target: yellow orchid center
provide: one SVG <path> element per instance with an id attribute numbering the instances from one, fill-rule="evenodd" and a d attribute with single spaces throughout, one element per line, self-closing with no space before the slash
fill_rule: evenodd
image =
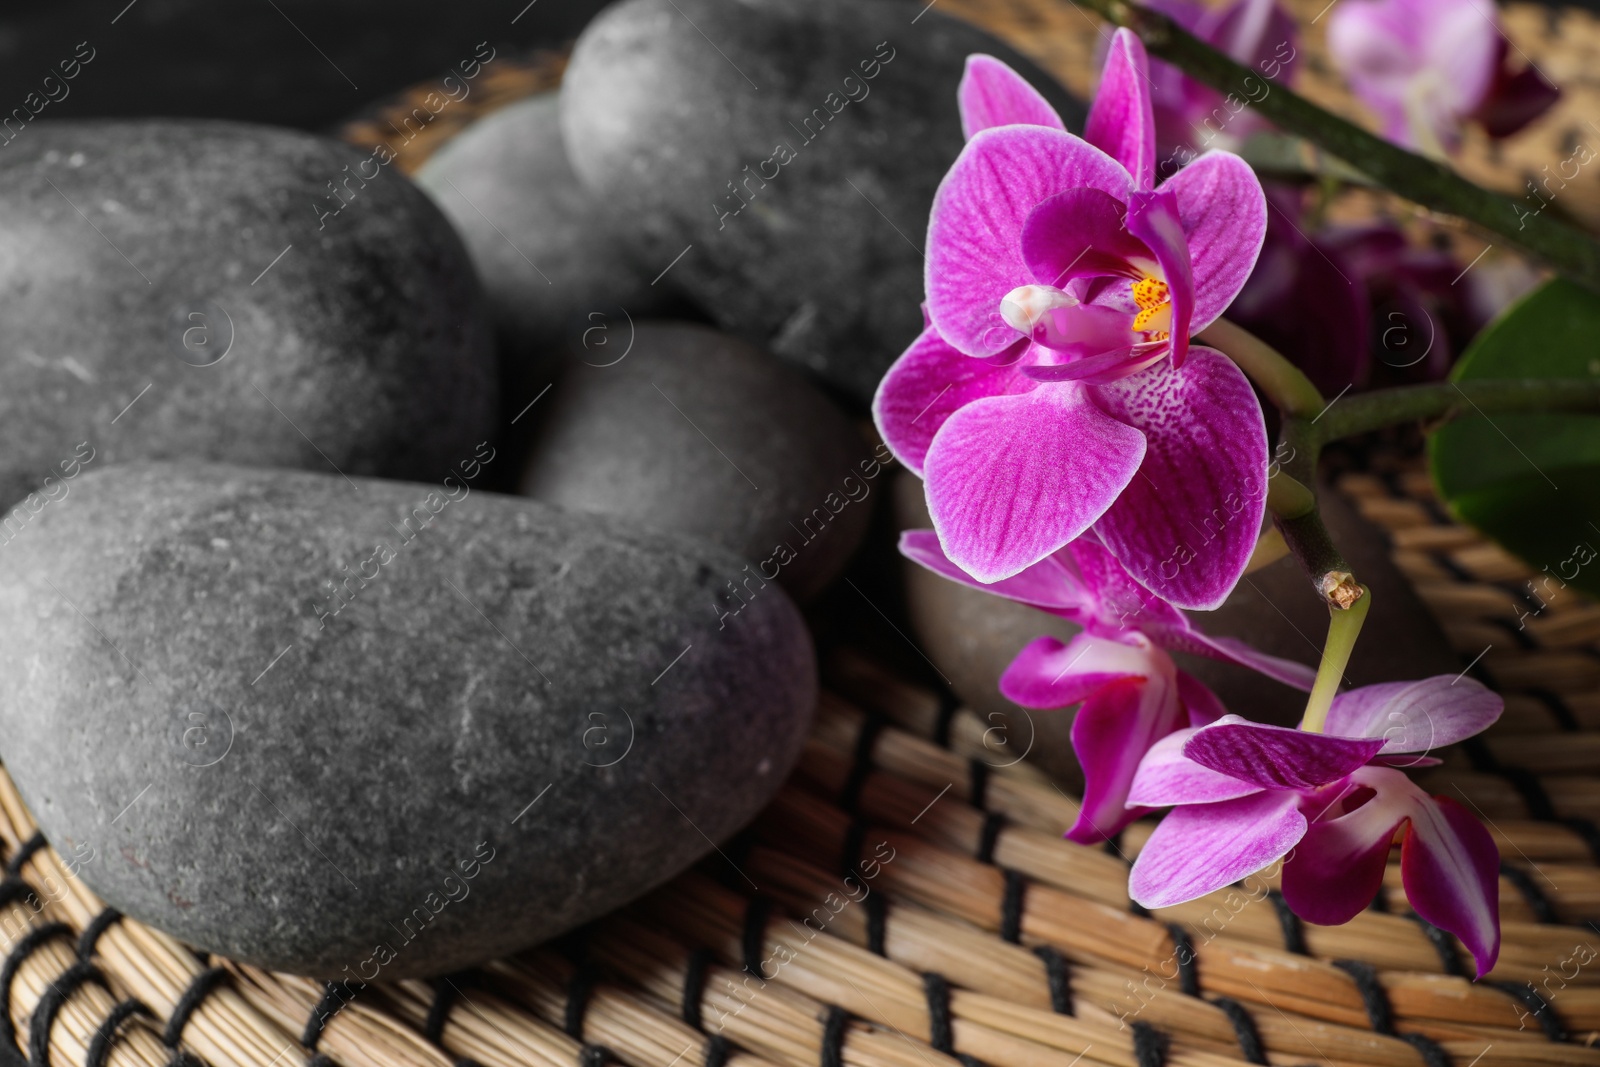
<path id="1" fill-rule="evenodd" d="M 1131 283 L 1133 297 L 1139 309 L 1132 326 L 1133 331 L 1149 334 L 1153 340 L 1167 340 L 1170 336 L 1171 310 L 1169 286 L 1164 280 L 1147 275 Z"/>

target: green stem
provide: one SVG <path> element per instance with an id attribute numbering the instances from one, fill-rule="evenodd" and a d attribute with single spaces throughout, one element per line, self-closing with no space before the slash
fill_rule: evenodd
<path id="1" fill-rule="evenodd" d="M 1323 732 L 1330 709 L 1371 603 L 1370 589 L 1361 586 L 1361 595 L 1347 610 L 1331 612 L 1329 632 L 1323 654 L 1300 728 L 1308 732 Z"/>
<path id="2" fill-rule="evenodd" d="M 1321 108 L 1198 40 L 1164 15 L 1125 0 L 1073 0 L 1078 4 L 1137 34 L 1152 55 L 1177 66 L 1197 80 L 1252 107 L 1287 132 L 1304 138 L 1401 196 L 1425 208 L 1457 216 L 1496 234 L 1509 244 L 1546 261 L 1592 291 L 1600 292 L 1600 243 L 1548 213 L 1521 210 L 1515 202 L 1465 180 L 1446 165 L 1406 151 Z M 1251 87 L 1265 84 L 1268 89 L 1258 97 Z"/>
<path id="3" fill-rule="evenodd" d="M 1321 442 L 1339 439 L 1406 422 L 1451 419 L 1464 414 L 1495 414 L 1513 412 L 1552 412 L 1559 411 L 1600 413 L 1600 378 L 1575 379 L 1478 379 L 1460 383 L 1445 382 L 1399 387 L 1350 396 L 1337 401 L 1317 421 L 1316 434 Z"/>
<path id="4" fill-rule="evenodd" d="M 1197 336 L 1197 340 L 1216 348 L 1233 360 L 1260 389 L 1276 407 L 1288 414 L 1313 415 L 1324 410 L 1325 401 L 1315 386 L 1303 372 L 1285 357 L 1263 341 L 1228 320 L 1219 318 Z"/>

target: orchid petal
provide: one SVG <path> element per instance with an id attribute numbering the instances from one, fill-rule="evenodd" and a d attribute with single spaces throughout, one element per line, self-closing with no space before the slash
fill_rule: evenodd
<path id="1" fill-rule="evenodd" d="M 1187 620 L 1174 608 L 1135 581 L 1109 551 L 1086 536 L 1073 541 L 1064 551 L 1072 560 L 1091 602 L 1089 618 L 1084 625 L 1104 637 L 1125 629 L 1135 629 L 1144 633 L 1159 645 L 1163 643 L 1158 633 L 1168 627 L 1187 628 Z"/>
<path id="2" fill-rule="evenodd" d="M 1386 683 L 1364 687 L 1336 696 L 1324 726 L 1328 733 L 1346 737 L 1382 738 L 1385 742 L 1380 751 L 1385 754 L 1427 752 L 1477 735 L 1498 719 L 1505 705 L 1501 697 L 1469 677 L 1440 675 L 1417 681 Z"/>
<path id="3" fill-rule="evenodd" d="M 1170 734 L 1153 745 L 1144 756 L 1130 786 L 1127 804 L 1153 808 L 1190 804 L 1206 804 L 1235 799 L 1263 792 L 1259 786 L 1201 765 L 1183 754 L 1184 745 L 1197 733 L 1197 728 L 1185 728 Z"/>
<path id="4" fill-rule="evenodd" d="M 947 579 L 1057 615 L 1075 618 L 1090 600 L 1090 596 L 1071 556 L 1057 552 L 1013 576 L 994 583 L 980 583 L 947 558 L 933 530 L 910 530 L 902 533 L 899 546 L 902 555 Z"/>
<path id="5" fill-rule="evenodd" d="M 1193 286 L 1193 316 L 1188 327 L 1196 334 L 1216 320 L 1229 306 L 1250 277 L 1265 238 L 1268 208 L 1261 184 L 1249 166 L 1241 158 L 1226 152 L 1209 152 L 1162 183 L 1161 188 L 1175 197 L 1192 262 Z"/>
<path id="6" fill-rule="evenodd" d="M 1126 221 L 1127 203 L 1097 187 L 1067 189 L 1040 202 L 1028 216 L 1021 234 L 1021 251 L 1035 282 L 1059 288 L 1078 278 L 1114 275 L 1137 278 L 1155 264 L 1151 249 L 1129 231 Z M 1147 266 L 1133 267 L 1134 259 Z"/>
<path id="7" fill-rule="evenodd" d="M 1083 702 L 1072 725 L 1072 745 L 1086 776 L 1083 801 L 1078 818 L 1065 836 L 1081 844 L 1092 844 L 1112 837 L 1147 810 L 1128 807 L 1128 793 L 1142 756 L 1157 742 L 1182 724 L 1182 710 L 1177 697 L 1173 665 L 1167 659 L 1161 671 L 1136 682 L 1126 681 L 1107 686 Z"/>
<path id="8" fill-rule="evenodd" d="M 1053 365 L 1036 365 L 1024 368 L 1023 373 L 1032 380 L 1043 382 L 1079 381 L 1095 385 L 1108 384 L 1141 372 L 1167 356 L 1166 345 L 1154 348 L 1146 346 L 1142 351 L 1128 346 L 1075 359 L 1068 363 Z M 1129 337 L 1129 316 L 1094 305 L 1084 305 L 1080 310 L 1106 311 L 1117 320 L 1123 338 Z"/>
<path id="9" fill-rule="evenodd" d="M 1241 640 L 1229 637 L 1214 637 L 1186 626 L 1182 631 L 1151 632 L 1152 638 L 1171 651 L 1179 651 L 1233 663 L 1246 667 L 1291 687 L 1308 692 L 1312 689 L 1315 677 L 1315 669 L 1305 664 L 1260 652 Z M 1346 733 L 1329 729 L 1335 733 Z"/>
<path id="10" fill-rule="evenodd" d="M 1023 393 L 1037 386 L 1013 367 L 997 367 L 985 361 L 966 356 L 947 344 L 932 327 L 926 328 L 893 365 L 879 386 L 873 401 L 873 421 L 896 458 L 920 476 L 928 449 L 936 432 L 953 412 L 966 404 L 985 397 Z"/>
<path id="11" fill-rule="evenodd" d="M 999 303 L 1010 290 L 1035 281 L 1020 252 L 1022 230 L 1035 205 L 1064 190 L 1088 186 L 1125 199 L 1132 182 L 1125 170 L 1110 157 L 1068 132 L 1034 126 L 1012 125 L 981 130 L 968 143 L 943 180 L 934 200 L 928 234 L 925 281 L 929 314 L 943 337 L 958 350 L 973 356 L 994 355 L 1013 344 L 1019 334 L 1000 317 Z"/>
<path id="12" fill-rule="evenodd" d="M 1188 244 L 1175 196 L 1164 189 L 1156 192 L 1136 192 L 1131 195 L 1126 218 L 1127 230 L 1152 250 L 1168 287 L 1170 306 L 1170 353 L 1174 366 L 1182 366 L 1187 355 L 1193 313 L 1194 285 Z"/>
<path id="13" fill-rule="evenodd" d="M 1233 883 L 1272 864 L 1293 849 L 1306 831 L 1306 821 L 1297 808 L 1298 794 L 1285 791 L 1265 791 L 1237 799 L 1175 808 L 1162 820 L 1144 846 L 1130 872 L 1129 891 L 1133 900 L 1145 908 L 1160 908 L 1183 903 Z"/>
<path id="14" fill-rule="evenodd" d="M 1113 36 L 1098 88 L 1085 125 L 1085 140 L 1106 152 L 1124 166 L 1132 176 L 1137 189 L 1152 189 L 1155 184 L 1155 126 L 1149 89 L 1149 63 L 1142 41 L 1128 29 L 1119 28 Z"/>
<path id="15" fill-rule="evenodd" d="M 1222 718 L 1228 713 L 1220 698 L 1206 685 L 1189 673 L 1180 670 L 1177 675 L 1180 698 L 1186 708 L 1188 725 L 1194 727 L 1208 725 Z"/>
<path id="16" fill-rule="evenodd" d="M 1250 722 L 1232 714 L 1198 731 L 1185 745 L 1184 754 L 1201 765 L 1268 789 L 1312 789 L 1338 781 L 1364 765 L 1383 746 L 1381 739 L 1345 738 Z"/>
<path id="17" fill-rule="evenodd" d="M 1002 674 L 999 687 L 1003 696 L 1021 706 L 1036 709 L 1062 709 L 1085 700 L 1107 685 L 1132 678 L 1170 678 L 1174 668 L 1170 659 L 1142 639 L 1129 643 L 1079 633 L 1068 644 L 1050 636 L 1037 638 L 1022 649 Z"/>
<path id="18" fill-rule="evenodd" d="M 935 437 L 924 461 L 929 511 L 947 557 L 974 578 L 987 583 L 1011 577 L 1075 539 L 1104 514 L 1132 479 L 1146 451 L 1142 433 L 1100 412 L 1075 384 L 1047 385 L 1021 395 L 985 398 L 965 405 L 950 416 Z"/>
<path id="19" fill-rule="evenodd" d="M 1412 909 L 1426 921 L 1455 935 L 1474 956 L 1479 979 L 1493 967 L 1499 952 L 1501 934 L 1498 920 L 1499 854 L 1490 834 L 1465 808 L 1448 797 L 1419 797 L 1412 813 L 1410 832 L 1403 841 L 1401 867 L 1403 884 Z"/>
<path id="20" fill-rule="evenodd" d="M 1351 919 L 1371 904 L 1382 883 L 1395 830 L 1408 816 L 1410 806 L 1406 798 L 1387 790 L 1369 795 L 1365 802 L 1343 814 L 1330 811 L 1346 801 L 1346 795 L 1339 795 L 1319 817 L 1313 818 L 1303 839 L 1282 871 L 1282 892 L 1292 912 L 1304 920 L 1323 925 L 1339 925 Z"/>
<path id="21" fill-rule="evenodd" d="M 1015 124 L 1039 125 L 1065 131 L 1064 123 L 1055 110 L 1036 89 L 1004 62 L 985 54 L 968 55 L 964 74 L 958 90 L 958 101 L 964 136 L 969 140 L 980 131 L 993 127 Z"/>
<path id="22" fill-rule="evenodd" d="M 1143 432 L 1148 445 L 1138 474 L 1095 526 L 1096 534 L 1136 580 L 1179 607 L 1209 609 L 1219 606 L 1240 578 L 1254 549 L 1266 505 L 1267 445 L 1263 416 L 1251 385 L 1230 359 L 1209 349 L 1195 348 L 1182 369 L 1163 362 L 1120 382 L 1084 387 L 1103 411 Z"/>

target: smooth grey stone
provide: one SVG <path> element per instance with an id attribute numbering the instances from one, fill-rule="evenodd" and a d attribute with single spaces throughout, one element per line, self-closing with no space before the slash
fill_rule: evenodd
<path id="1" fill-rule="evenodd" d="M 614 908 L 670 878 L 737 830 L 773 795 L 800 752 L 816 698 L 814 651 L 800 615 L 780 587 L 765 588 L 728 621 L 718 591 L 744 562 L 715 546 L 472 488 L 483 469 L 465 461 L 445 486 L 211 465 L 133 464 L 90 474 L 0 554 L 0 733 L 6 765 L 50 841 L 81 861 L 79 875 L 111 905 L 199 947 L 258 965 L 317 976 L 365 979 L 440 973 L 519 950 Z"/>
<path id="2" fill-rule="evenodd" d="M 496 390 L 492 330 L 480 290 L 458 237 L 430 200 L 404 177 L 348 145 L 292 131 L 210 121 L 40 121 L 0 151 L 0 316 L 7 334 L 0 356 L 0 505 L 16 503 L 85 446 L 91 469 L 132 459 L 206 460 L 424 479 L 439 479 L 493 432 Z"/>
<path id="3" fill-rule="evenodd" d="M 872 512 L 871 481 L 878 468 L 856 426 L 797 372 L 739 340 L 698 325 L 641 322 L 623 359 L 608 367 L 574 366 L 535 410 L 538 430 L 520 486 L 523 494 L 572 509 L 614 515 L 656 528 L 707 538 L 752 560 L 756 584 L 775 578 L 801 601 L 813 596 L 842 570 L 866 531 Z"/>
<path id="4" fill-rule="evenodd" d="M 627 258 L 613 232 L 612 211 L 584 191 L 570 165 L 560 135 L 556 93 L 544 93 L 494 111 L 452 138 L 419 169 L 416 178 L 460 232 L 486 289 L 495 323 L 503 339 L 506 369 L 513 382 L 507 400 L 513 416 L 551 379 L 535 380 L 552 357 L 601 367 L 620 357 L 631 323 L 663 311 L 671 302 L 665 285 L 656 287 Z"/>
<path id="5" fill-rule="evenodd" d="M 1082 108 L 1037 67 L 985 32 L 912 0 L 624 0 L 598 15 L 579 38 L 561 90 L 562 126 L 574 168 L 587 187 L 627 223 L 635 254 L 649 274 L 663 269 L 724 328 L 813 371 L 859 401 L 868 400 L 890 363 L 920 332 L 925 233 L 935 188 L 964 145 L 955 95 L 969 53 L 992 53 L 1022 72 L 1054 102 L 1070 126 L 1081 125 Z"/>
<path id="6" fill-rule="evenodd" d="M 998 691 L 998 679 L 1018 652 L 1035 638 L 1048 635 L 1068 642 L 1080 629 L 1064 619 L 944 579 L 906 559 L 901 569 L 912 631 L 923 650 L 962 701 L 1016 738 L 1037 737 L 1029 756 L 1051 773 L 1072 780 L 1082 777 L 1071 749 L 1070 730 L 1074 710 L 1030 712 L 1006 700 Z M 1455 672 L 1461 669 L 1440 628 L 1389 558 L 1384 534 L 1358 515 L 1330 486 L 1318 492 L 1323 519 L 1360 579 L 1372 589 L 1375 601 L 1345 677 L 1354 686 Z M 1328 615 L 1297 562 L 1287 557 L 1243 578 L 1219 610 L 1189 613 L 1195 624 L 1209 634 L 1240 638 L 1265 652 L 1316 667 L 1327 632 Z M 1177 653 L 1178 664 L 1209 686 L 1229 709 L 1254 720 L 1294 726 L 1304 709 L 1304 697 L 1296 691 L 1243 666 Z M 895 518 L 899 529 L 931 528 L 920 479 L 902 472 L 894 487 Z"/>

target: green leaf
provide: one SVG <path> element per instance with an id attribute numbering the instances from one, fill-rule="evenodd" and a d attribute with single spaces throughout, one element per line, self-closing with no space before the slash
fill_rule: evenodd
<path id="1" fill-rule="evenodd" d="M 1576 414 L 1468 414 L 1441 428 L 1428 443 L 1436 489 L 1453 513 L 1528 563 L 1537 574 L 1535 593 L 1569 584 L 1597 597 L 1600 593 L 1600 416 Z M 1477 337 L 1452 372 L 1453 381 L 1494 378 L 1600 378 L 1600 298 L 1568 281 L 1555 278 L 1512 306 Z"/>

